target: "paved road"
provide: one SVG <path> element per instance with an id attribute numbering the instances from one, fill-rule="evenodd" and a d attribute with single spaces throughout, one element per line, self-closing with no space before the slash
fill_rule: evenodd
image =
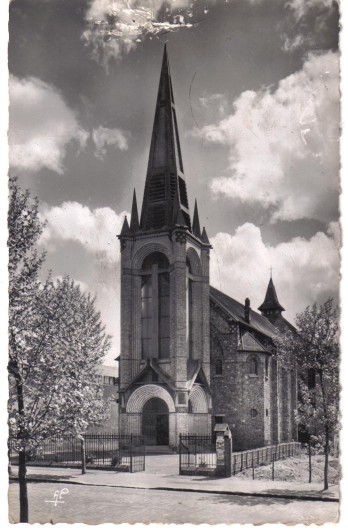
<path id="1" fill-rule="evenodd" d="M 146 523 L 153 522 L 172 523 L 217 524 L 250 523 L 255 524 L 270 523 L 303 524 L 334 522 L 338 519 L 338 502 L 297 501 L 285 499 L 276 499 L 251 496 L 229 496 L 220 494 L 172 492 L 149 490 L 76 485 L 60 483 L 30 483 L 29 487 L 30 523 L 76 523 L 80 522 L 90 524 L 113 523 Z M 10 514 L 10 522 L 14 523 L 18 522 L 19 511 L 18 498 L 18 483 L 11 483 L 9 492 Z M 58 504 L 44 501 L 54 500 L 54 492 L 62 489 L 66 490 Z"/>

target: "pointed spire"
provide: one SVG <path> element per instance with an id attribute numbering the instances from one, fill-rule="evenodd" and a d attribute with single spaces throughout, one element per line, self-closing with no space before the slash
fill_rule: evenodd
<path id="1" fill-rule="evenodd" d="M 258 308 L 263 315 L 272 315 L 275 311 L 277 315 L 278 314 L 285 310 L 280 304 L 278 300 L 277 294 L 273 282 L 272 277 L 271 277 L 268 285 L 264 302 Z"/>
<path id="2" fill-rule="evenodd" d="M 139 221 L 137 204 L 136 193 L 135 189 L 134 189 L 132 206 L 131 217 L 130 226 L 130 230 L 131 232 L 135 232 L 139 230 Z"/>
<path id="3" fill-rule="evenodd" d="M 127 216 L 125 216 L 122 228 L 120 235 L 121 236 L 128 236 L 130 233 L 130 228 L 128 223 Z"/>
<path id="4" fill-rule="evenodd" d="M 194 214 L 193 218 L 192 231 L 195 236 L 199 238 L 201 238 L 201 232 L 199 219 L 197 203 L 197 200 L 195 200 Z"/>
<path id="5" fill-rule="evenodd" d="M 142 230 L 160 229 L 172 227 L 175 223 L 180 209 L 182 210 L 187 225 L 190 229 L 190 219 L 187 192 L 182 159 L 174 100 L 167 50 L 166 45 L 164 49 L 154 121 L 149 158 L 141 215 L 140 226 Z"/>
<path id="6" fill-rule="evenodd" d="M 210 241 L 209 241 L 205 227 L 203 227 L 201 239 L 204 244 L 206 244 L 210 245 Z"/>

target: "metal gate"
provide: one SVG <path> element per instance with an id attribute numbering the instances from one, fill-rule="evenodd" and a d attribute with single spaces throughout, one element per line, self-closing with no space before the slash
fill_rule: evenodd
<path id="1" fill-rule="evenodd" d="M 179 470 L 181 475 L 211 475 L 215 473 L 216 467 L 216 455 L 215 444 L 212 440 L 211 435 L 180 435 L 179 452 Z"/>

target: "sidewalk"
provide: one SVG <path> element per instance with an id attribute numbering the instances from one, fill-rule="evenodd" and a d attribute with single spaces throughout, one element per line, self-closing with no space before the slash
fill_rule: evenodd
<path id="1" fill-rule="evenodd" d="M 87 470 L 86 474 L 82 475 L 79 469 L 39 467 L 28 466 L 28 481 L 71 483 L 83 485 L 105 486 L 129 489 L 138 489 L 211 493 L 229 495 L 247 495 L 251 496 L 285 498 L 291 499 L 339 502 L 339 486 L 331 486 L 324 493 L 322 484 L 313 483 L 308 484 L 278 481 L 264 481 L 235 478 L 237 477 L 223 478 L 192 476 L 182 476 L 178 475 L 178 468 L 174 473 L 172 466 L 162 473 L 154 472 L 125 473 L 109 471 L 93 470 Z M 18 468 L 13 465 L 11 479 L 16 480 Z"/>

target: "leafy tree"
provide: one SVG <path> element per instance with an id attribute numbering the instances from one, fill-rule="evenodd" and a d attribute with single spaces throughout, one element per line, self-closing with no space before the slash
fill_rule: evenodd
<path id="1" fill-rule="evenodd" d="M 300 401 L 297 416 L 297 421 L 307 432 L 309 441 L 322 442 L 325 457 L 324 466 L 324 489 L 328 489 L 328 467 L 330 451 L 338 433 L 339 425 L 339 328 L 338 309 L 333 304 L 331 297 L 321 305 L 314 304 L 312 307 L 308 307 L 296 317 L 297 332 L 289 331 L 277 339 L 278 351 L 280 357 L 284 363 L 297 369 L 298 375 Z"/>
<path id="2" fill-rule="evenodd" d="M 20 522 L 28 522 L 28 503 L 26 473 L 26 462 L 28 453 L 34 453 L 44 439 L 59 434 L 81 434 L 91 425 L 98 425 L 104 421 L 109 409 L 102 397 L 102 389 L 96 380 L 96 369 L 109 349 L 110 341 L 101 324 L 99 313 L 95 310 L 94 299 L 87 295 L 67 276 L 54 283 L 49 275 L 43 283 L 38 276 L 45 257 L 37 254 L 35 247 L 43 230 L 38 211 L 38 201 L 31 199 L 28 191 L 22 192 L 16 179 L 10 179 L 9 228 L 9 371 L 10 397 L 9 402 L 9 417 L 10 437 L 19 456 Z"/>

